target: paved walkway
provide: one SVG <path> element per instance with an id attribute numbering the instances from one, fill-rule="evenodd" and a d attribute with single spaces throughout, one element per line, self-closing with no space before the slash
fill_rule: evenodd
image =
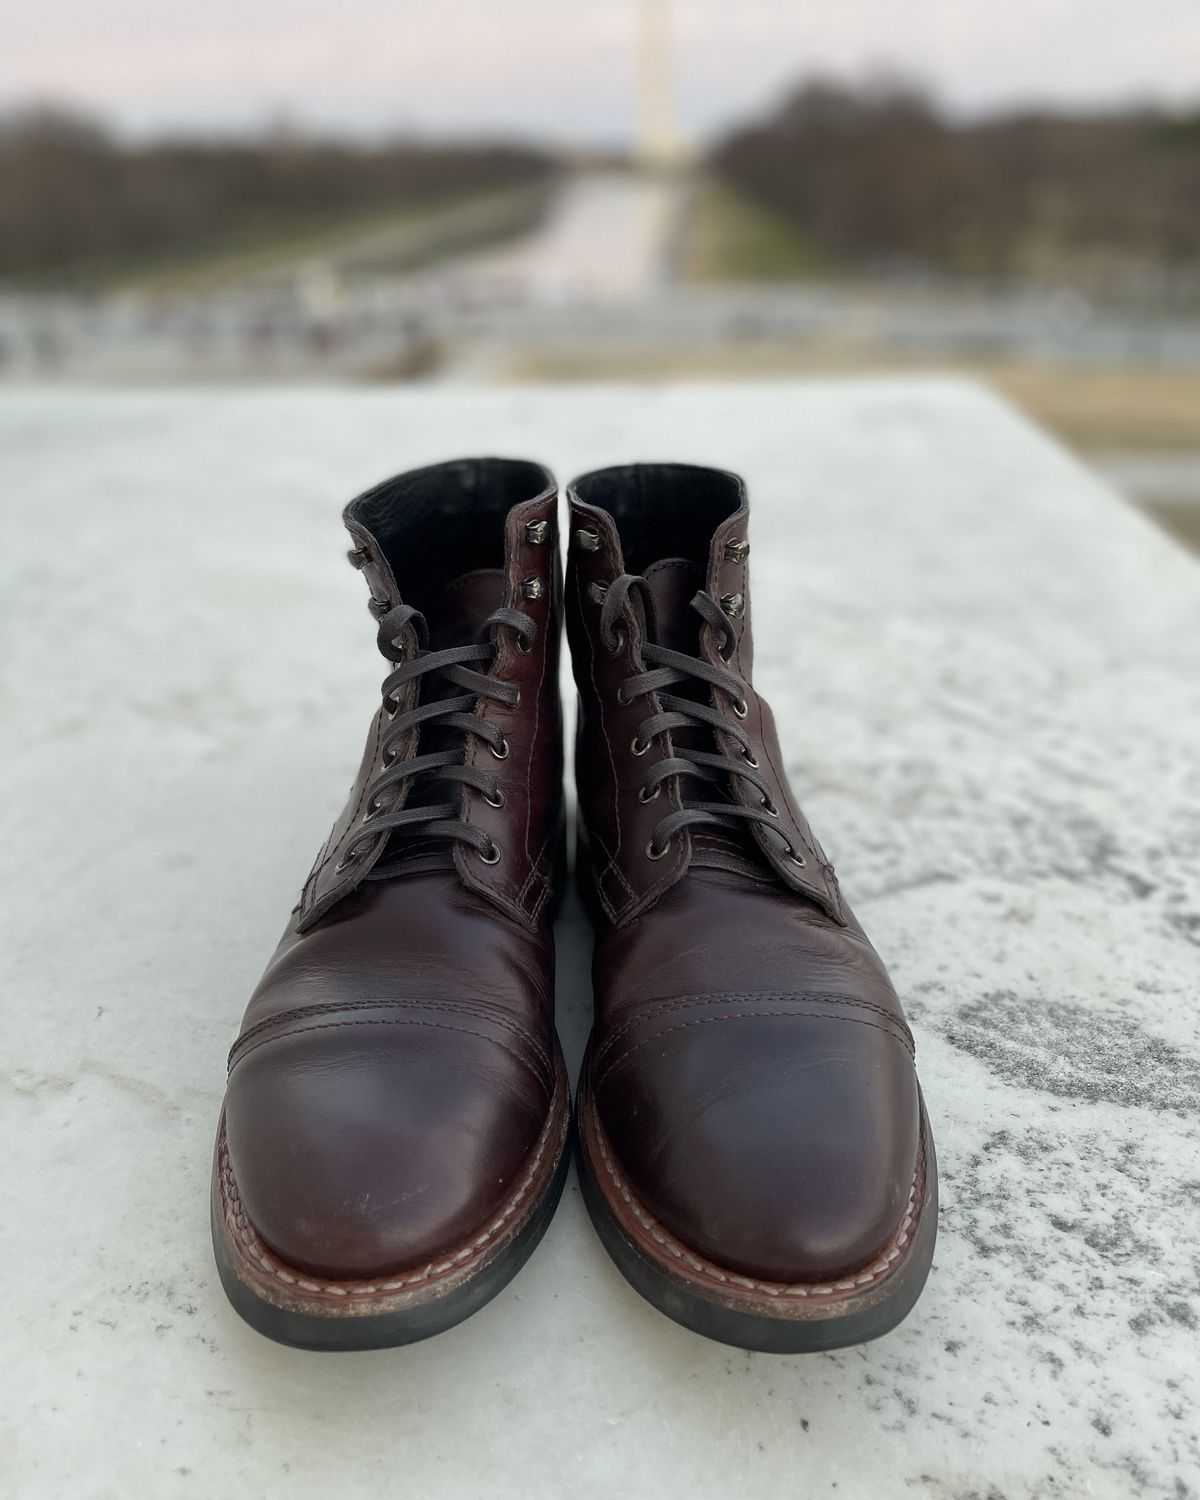
<path id="1" fill-rule="evenodd" d="M 6 620 L 0 753 L 6 790 L 2 938 L 5 1295 L 0 1305 L 0 1492 L 23 1500 L 204 1497 L 644 1500 L 1155 1497 L 1198 1492 L 1197 1094 L 1200 1089 L 1200 567 L 1059 451 L 988 397 L 952 383 L 878 382 L 756 388 L 9 395 L 0 406 L 5 531 L 0 588 Z M 565 471 L 637 455 L 717 460 L 751 478 L 759 682 L 774 701 L 797 790 L 909 1007 L 944 1174 L 942 1230 L 931 1284 L 910 1321 L 879 1344 L 819 1357 L 748 1356 L 701 1340 L 655 1315 L 613 1271 L 571 1184 L 546 1240 L 509 1290 L 463 1327 L 411 1350 L 321 1358 L 273 1346 L 241 1325 L 221 1296 L 210 1254 L 206 1187 L 226 1053 L 244 1004 L 353 771 L 382 673 L 360 578 L 345 565 L 337 511 L 352 492 L 390 470 L 464 450 L 539 454 Z M 561 926 L 560 1029 L 576 1066 L 589 1014 L 586 931 L 570 905 Z"/>

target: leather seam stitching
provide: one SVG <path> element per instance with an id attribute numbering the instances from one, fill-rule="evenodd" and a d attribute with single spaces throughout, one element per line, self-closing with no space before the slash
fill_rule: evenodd
<path id="1" fill-rule="evenodd" d="M 644 1022 L 672 1012 L 706 1004 L 738 1004 L 764 1001 L 789 1002 L 808 1004 L 841 1005 L 869 1011 L 888 1021 L 911 1040 L 911 1032 L 904 1021 L 876 1002 L 819 992 L 742 991 L 738 992 L 715 992 L 683 997 L 673 997 L 651 1003 L 610 1031 L 596 1053 L 597 1062 L 618 1039 Z"/>
<path id="2" fill-rule="evenodd" d="M 409 1007 L 421 1011 L 430 1011 L 496 1025 L 527 1045 L 540 1061 L 550 1066 L 550 1054 L 531 1032 L 510 1017 L 449 1003 L 411 1000 L 335 1001 L 307 1007 L 296 1007 L 260 1021 L 237 1039 L 230 1051 L 230 1067 L 236 1053 L 239 1058 L 249 1049 L 244 1044 L 265 1034 L 273 1029 L 318 1016 L 379 1009 L 403 1009 Z"/>
<path id="3" fill-rule="evenodd" d="M 452 1026 L 444 1022 L 422 1021 L 408 1016 L 382 1019 L 357 1019 L 333 1022 L 323 1022 L 316 1025 L 287 1030 L 263 1038 L 241 1053 L 237 1060 L 238 1064 L 262 1047 L 275 1042 L 298 1036 L 305 1036 L 322 1030 L 352 1027 L 402 1025 L 444 1030 L 472 1036 L 488 1041 L 535 1074 L 544 1086 L 546 1081 L 542 1068 L 533 1066 L 531 1061 L 497 1038 L 471 1028 Z"/>
<path id="4" fill-rule="evenodd" d="M 857 1024 L 875 1029 L 894 1040 L 912 1057 L 912 1049 L 892 1030 L 874 1022 L 845 1016 L 817 1015 L 791 1011 L 756 1011 L 738 1013 L 726 1016 L 708 1017 L 681 1023 L 658 1032 L 623 1050 L 610 1060 L 602 1077 L 597 1079 L 596 1087 L 600 1089 L 619 1065 L 647 1046 L 660 1042 L 667 1036 L 689 1028 L 746 1019 L 780 1018 L 808 1020 L 833 1020 L 848 1024 Z"/>

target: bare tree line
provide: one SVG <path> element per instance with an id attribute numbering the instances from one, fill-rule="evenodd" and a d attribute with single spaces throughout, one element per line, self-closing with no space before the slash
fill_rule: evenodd
<path id="1" fill-rule="evenodd" d="M 533 183 L 556 169 L 552 157 L 534 149 L 500 143 L 460 144 L 405 142 L 372 147 L 329 141 L 282 138 L 243 142 L 166 141 L 139 146 L 121 145 L 95 123 L 63 112 L 36 109 L 0 119 L 0 279 L 60 279 L 151 258 L 203 252 L 261 233 L 279 233 L 357 214 L 380 213 L 448 195 Z"/>
<path id="2" fill-rule="evenodd" d="M 821 249 L 848 262 L 901 264 L 992 276 L 1020 276 L 1064 269 L 1117 272 L 1134 266 L 1195 269 L 1200 259 L 1200 112 L 1180 117 L 1152 107 L 1083 117 L 1032 111 L 963 124 L 947 119 L 925 93 L 903 84 L 883 83 L 858 88 L 816 80 L 803 85 L 770 116 L 728 135 L 711 155 L 714 168 L 745 194 L 782 214 Z"/>

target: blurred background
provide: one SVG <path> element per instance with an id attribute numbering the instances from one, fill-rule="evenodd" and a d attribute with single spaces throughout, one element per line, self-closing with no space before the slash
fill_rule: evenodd
<path id="1" fill-rule="evenodd" d="M 1011 0 L 1003 8 L 970 0 L 842 0 L 837 6 L 743 0 L 591 0 L 579 7 L 543 0 L 394 0 L 393 4 L 138 0 L 46 0 L 7 17 L 0 66 L 0 383 L 521 381 L 723 379 L 920 369 L 959 370 L 986 379 L 1075 447 L 1187 544 L 1200 549 L 1200 7 L 1195 0 Z"/>

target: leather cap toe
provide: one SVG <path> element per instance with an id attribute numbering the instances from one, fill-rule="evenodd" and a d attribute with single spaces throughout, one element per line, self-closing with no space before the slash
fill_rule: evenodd
<path id="1" fill-rule="evenodd" d="M 829 1282 L 864 1267 L 887 1245 L 903 1218 L 915 1171 L 919 1141 L 919 1105 L 914 1070 L 907 1050 L 881 1030 L 864 1037 L 862 1027 L 837 1017 L 741 1016 L 720 1017 L 729 1024 L 678 1025 L 598 1071 L 596 1097 L 601 1120 L 622 1168 L 647 1209 L 681 1242 L 722 1268 L 770 1282 Z"/>
<path id="2" fill-rule="evenodd" d="M 250 1048 L 233 1068 L 226 1100 L 226 1132 L 232 1172 L 246 1213 L 258 1234 L 288 1265 L 334 1279 L 364 1278 L 426 1264 L 479 1232 L 512 1190 L 545 1121 L 549 1094 L 535 1066 L 513 1068 L 511 1055 L 489 1036 L 457 1030 L 449 1047 L 441 1023 L 407 1025 L 394 1017 L 385 1025 L 361 1019 L 324 1021 Z"/>

